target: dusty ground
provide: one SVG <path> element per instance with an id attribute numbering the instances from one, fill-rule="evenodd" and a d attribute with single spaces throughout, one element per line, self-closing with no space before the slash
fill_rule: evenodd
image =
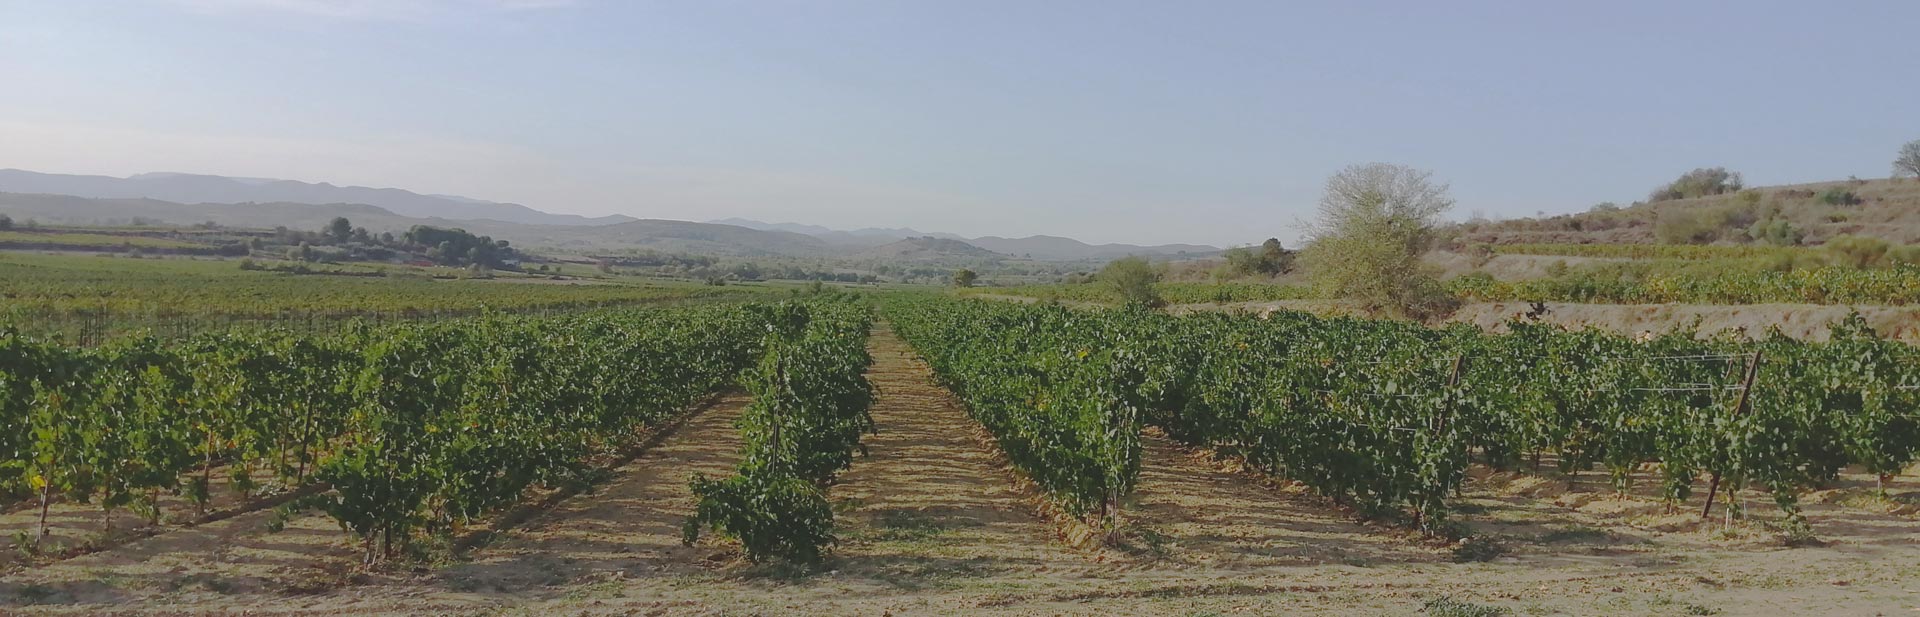
<path id="1" fill-rule="evenodd" d="M 1920 493 L 1915 477 L 1905 476 L 1880 500 L 1860 477 L 1809 499 L 1809 515 L 1824 545 L 1789 548 L 1768 527 L 1770 506 L 1761 495 L 1743 494 L 1755 517 L 1728 530 L 1693 513 L 1672 515 L 1644 494 L 1614 495 L 1597 472 L 1570 482 L 1549 474 L 1478 472 L 1460 504 L 1459 521 L 1492 541 L 1468 550 L 1359 522 L 1307 492 L 1280 486 L 1150 434 L 1140 486 L 1129 505 L 1125 546 L 1074 549 L 1061 538 L 1066 529 L 1038 514 L 1038 502 L 978 436 L 978 429 L 899 339 L 883 328 L 874 337 L 877 435 L 868 437 L 869 450 L 832 490 L 842 540 L 832 561 L 816 571 L 745 564 L 724 541 L 681 546 L 680 525 L 693 506 L 686 480 L 691 473 L 726 474 L 738 454 L 734 420 L 745 401 L 735 397 L 712 407 L 627 465 L 592 494 L 576 496 L 460 560 L 417 572 L 354 575 L 352 546 L 323 516 L 297 516 L 280 535 L 264 532 L 265 512 L 165 533 L 103 552 L 9 573 L 0 582 L 0 613 L 613 614 L 1006 614 L 1010 615 L 1449 614 L 1490 606 L 1517 614 L 1689 615 L 1826 614 L 1913 614 L 1920 609 L 1920 525 L 1907 501 Z"/>

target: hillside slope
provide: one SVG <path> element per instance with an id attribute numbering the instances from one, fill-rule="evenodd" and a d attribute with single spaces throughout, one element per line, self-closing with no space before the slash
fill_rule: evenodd
<path id="1" fill-rule="evenodd" d="M 865 250 L 853 255 L 853 259 L 869 259 L 885 261 L 922 261 L 927 262 L 960 260 L 999 259 L 1007 256 L 957 240 L 931 237 L 917 237 L 904 239 Z"/>
<path id="2" fill-rule="evenodd" d="M 1037 235 L 1021 238 L 1009 238 L 990 236 L 971 239 L 967 242 L 981 248 L 1000 253 L 1033 259 L 1067 261 L 1112 259 L 1134 255 L 1190 256 L 1196 257 L 1219 253 L 1221 249 L 1210 246 L 1183 244 L 1147 246 L 1114 243 L 1093 245 L 1070 238 L 1054 236 Z"/>
<path id="3" fill-rule="evenodd" d="M 1746 242 L 1745 231 L 1756 221 L 1784 220 L 1803 235 L 1802 244 L 1817 244 L 1840 235 L 1868 236 L 1902 244 L 1920 242 L 1920 180 L 1877 179 L 1840 181 L 1751 188 L 1733 193 L 1696 198 L 1643 203 L 1617 209 L 1596 208 L 1583 213 L 1499 221 L 1461 223 L 1452 229 L 1462 241 L 1498 244 L 1546 243 L 1609 244 L 1650 244 L 1662 242 L 1657 225 L 1664 218 L 1700 218 L 1707 230 L 1695 243 Z"/>
<path id="4" fill-rule="evenodd" d="M 768 230 L 789 231 L 811 235 L 822 239 L 833 245 L 865 248 L 876 247 L 899 240 L 925 238 L 956 240 L 1003 255 L 1046 261 L 1074 261 L 1111 259 L 1132 255 L 1174 257 L 1178 256 L 1201 257 L 1222 252 L 1220 247 L 1192 244 L 1140 245 L 1114 243 L 1095 245 L 1065 237 L 1040 235 L 1018 238 L 991 236 L 968 238 L 954 234 L 938 232 L 925 233 L 909 228 L 863 228 L 850 231 L 836 230 L 820 226 L 791 223 L 770 223 L 738 218 L 727 218 L 708 222 Z"/>

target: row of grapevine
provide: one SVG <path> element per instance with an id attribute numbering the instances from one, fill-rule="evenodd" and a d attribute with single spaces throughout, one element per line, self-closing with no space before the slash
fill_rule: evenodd
<path id="1" fill-rule="evenodd" d="M 367 348 L 354 388 L 359 403 L 343 426 L 351 438 L 324 462 L 317 478 L 334 488 L 321 507 L 366 541 L 369 557 L 391 554 L 395 540 L 405 544 L 416 532 L 451 534 L 475 517 L 515 501 L 532 484 L 552 486 L 581 482 L 591 454 L 621 445 L 640 427 L 654 423 L 730 384 L 751 359 L 761 322 L 751 310 L 730 309 L 590 315 L 552 319 L 504 318 L 395 327 Z"/>
<path id="2" fill-rule="evenodd" d="M 344 383 L 353 359 L 346 340 L 317 341 L 273 334 L 205 336 L 178 343 L 165 343 L 150 337 L 125 338 L 99 348 L 85 349 L 29 338 L 9 330 L 0 333 L 0 499 L 35 498 L 40 502 L 44 535 L 46 510 L 52 499 L 98 500 L 107 519 L 115 508 L 131 506 L 157 518 L 153 505 L 160 491 L 181 492 L 203 508 L 211 496 L 211 472 L 217 463 L 227 463 L 232 487 L 244 496 L 259 487 L 254 471 L 262 469 L 291 483 L 305 481 L 319 449 L 338 435 L 337 426 L 351 404 Z"/>
<path id="3" fill-rule="evenodd" d="M 685 528 L 685 542 L 694 543 L 706 528 L 741 541 L 748 557 L 757 563 L 773 556 L 804 563 L 816 562 L 834 541 L 832 512 L 824 491 L 838 473 L 850 466 L 862 434 L 876 429 L 869 412 L 874 393 L 864 374 L 871 361 L 865 345 L 871 323 L 871 310 L 866 304 L 828 299 L 805 303 L 782 303 L 766 307 L 768 328 L 759 365 L 744 377 L 752 402 L 739 422 L 744 444 L 744 457 L 736 476 L 716 481 L 696 475 L 691 485 L 700 502 Z"/>
<path id="4" fill-rule="evenodd" d="M 1639 338 L 1520 321 L 1493 335 L 1463 325 L 1437 330 L 1408 323 L 1281 313 L 1265 319 L 1216 313 L 1177 317 L 1132 310 L 1085 311 L 927 297 L 896 302 L 891 313 L 903 332 L 1023 467 L 1064 503 L 1088 503 L 1084 486 L 1130 487 L 1132 469 L 1071 464 L 1100 459 L 1125 438 L 1091 439 L 1090 425 L 1130 431 L 1114 412 L 1142 408 L 1145 420 L 1179 439 L 1242 454 L 1252 463 L 1371 513 L 1406 512 L 1421 526 L 1443 521 L 1447 497 L 1458 490 L 1470 458 L 1504 469 L 1551 452 L 1567 474 L 1602 465 L 1623 489 L 1641 463 L 1658 461 L 1668 498 L 1677 504 L 1689 498 L 1697 481 L 1709 481 L 1710 491 L 1764 487 L 1797 525 L 1802 522 L 1795 502 L 1798 492 L 1832 479 L 1848 464 L 1891 475 L 1912 464 L 1920 447 L 1920 351 L 1876 335 L 1858 316 L 1834 325 L 1832 341 L 1808 344 L 1771 332 L 1755 341 L 1729 334 L 1703 340 L 1689 331 Z M 1077 384 L 1069 404 L 1084 413 L 1060 413 L 1057 384 Z M 1057 360 L 1097 357 L 1119 358 L 1084 371 Z"/>
<path id="5" fill-rule="evenodd" d="M 1142 393 L 1148 378 L 1145 355 L 1129 334 L 1132 322 L 1152 317 L 1142 312 L 1078 311 L 1058 307 L 986 301 L 954 301 L 932 296 L 905 296 L 890 300 L 886 311 L 897 332 L 925 358 L 940 380 L 963 401 L 971 415 L 989 429 L 1011 461 L 1074 515 L 1108 517 L 1115 513 L 1121 497 L 1130 491 L 1139 473 L 1139 423 L 1146 403 Z"/>
<path id="6" fill-rule="evenodd" d="M 1175 304 L 1233 303 L 1325 299 L 1325 295 L 1310 286 L 1264 282 L 1194 282 L 1169 281 L 1156 284 L 1155 291 L 1166 302 Z M 1024 296 L 1049 301 L 1082 302 L 1121 304 L 1125 301 L 1114 286 L 1096 281 L 1084 283 L 1026 285 L 1011 287 L 990 287 L 973 289 L 972 293 Z"/>
<path id="7" fill-rule="evenodd" d="M 1449 334 L 1408 324 L 1343 318 L 1322 319 L 1296 313 L 1282 313 L 1267 321 L 1213 313 L 1178 319 L 1157 316 L 1137 321 L 1133 335 L 1141 338 L 1168 386 L 1159 388 L 1150 421 L 1178 439 L 1242 453 L 1250 463 L 1301 482 L 1338 501 L 1372 512 L 1407 510 L 1420 523 L 1433 522 L 1444 510 L 1444 499 L 1456 490 L 1463 477 L 1462 425 L 1456 418 L 1463 396 L 1455 376 Z"/>
<path id="8" fill-rule="evenodd" d="M 160 491 L 182 493 L 204 505 L 210 497 L 213 469 L 224 465 L 233 488 L 244 496 L 268 480 L 290 488 L 320 481 L 333 488 L 317 504 L 366 541 L 369 560 L 390 554 L 397 540 L 403 547 L 416 532 L 445 533 L 518 496 L 530 485 L 569 482 L 582 471 L 587 455 L 621 443 L 636 427 L 655 421 L 732 382 L 758 345 L 756 315 L 736 306 L 688 309 L 612 311 L 547 318 L 493 316 L 376 328 L 354 325 L 333 336 L 311 337 L 281 331 L 207 335 L 171 342 L 135 336 L 90 349 L 0 332 L 0 499 L 39 498 L 43 514 L 52 498 L 101 503 L 104 513 L 129 504 L 149 511 Z"/>

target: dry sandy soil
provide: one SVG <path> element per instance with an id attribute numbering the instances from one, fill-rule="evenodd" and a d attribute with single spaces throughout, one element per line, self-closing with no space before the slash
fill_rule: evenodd
<path id="1" fill-rule="evenodd" d="M 1806 499 L 1820 544 L 1790 548 L 1770 529 L 1775 517 L 1762 495 L 1742 494 L 1754 517 L 1727 527 L 1691 512 L 1674 514 L 1645 494 L 1615 495 L 1597 472 L 1570 480 L 1553 474 L 1476 472 L 1459 504 L 1459 523 L 1488 540 L 1467 548 L 1359 521 L 1306 491 L 1238 470 L 1226 461 L 1149 434 L 1138 491 L 1127 506 L 1127 531 L 1116 545 L 1071 545 L 1072 527 L 1054 521 L 913 353 L 883 325 L 874 335 L 877 436 L 832 491 L 841 540 L 831 561 L 816 570 L 746 564 L 725 540 L 682 545 L 680 529 L 694 502 L 686 482 L 691 473 L 727 474 L 740 447 L 732 424 L 747 401 L 736 395 L 711 405 L 643 454 L 615 468 L 595 492 L 571 497 L 446 563 L 397 572 L 356 573 L 354 545 L 322 515 L 296 515 L 279 534 L 265 531 L 268 511 L 255 511 L 190 528 L 165 524 L 151 536 L 65 560 L 12 563 L 0 578 L 0 614 L 525 614 L 742 615 L 852 614 L 1161 615 L 1296 614 L 1467 615 L 1479 607 L 1520 615 L 1749 615 L 1776 614 L 1909 615 L 1920 611 L 1920 520 L 1914 519 L 1920 484 L 1910 473 L 1888 488 L 1894 499 L 1876 498 L 1861 477 Z M 85 534 L 87 513 L 75 510 L 66 535 Z M 26 512 L 0 515 L 0 525 L 17 528 Z"/>

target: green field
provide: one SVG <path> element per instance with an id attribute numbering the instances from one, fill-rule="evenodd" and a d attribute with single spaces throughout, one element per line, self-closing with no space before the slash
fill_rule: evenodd
<path id="1" fill-rule="evenodd" d="M 684 281 L 614 278 L 580 281 L 502 273 L 499 279 L 466 279 L 464 269 L 349 264 L 313 266 L 332 275 L 242 270 L 237 260 L 187 259 L 135 259 L 120 257 L 0 253 L 0 321 L 28 331 L 64 334 L 83 339 L 97 339 L 105 334 L 146 329 L 179 334 L 238 322 L 273 321 L 323 324 L 355 317 L 383 320 L 470 314 L 484 310 L 505 311 L 558 310 L 657 303 L 700 298 L 749 297 L 787 288 L 773 285 L 715 287 Z"/>
<path id="2" fill-rule="evenodd" d="M 11 246 L 56 247 L 92 250 L 113 250 L 125 248 L 160 249 L 166 250 L 211 249 L 209 245 L 166 238 L 137 235 L 90 233 L 53 233 L 15 230 L 0 231 L 0 247 Z"/>

